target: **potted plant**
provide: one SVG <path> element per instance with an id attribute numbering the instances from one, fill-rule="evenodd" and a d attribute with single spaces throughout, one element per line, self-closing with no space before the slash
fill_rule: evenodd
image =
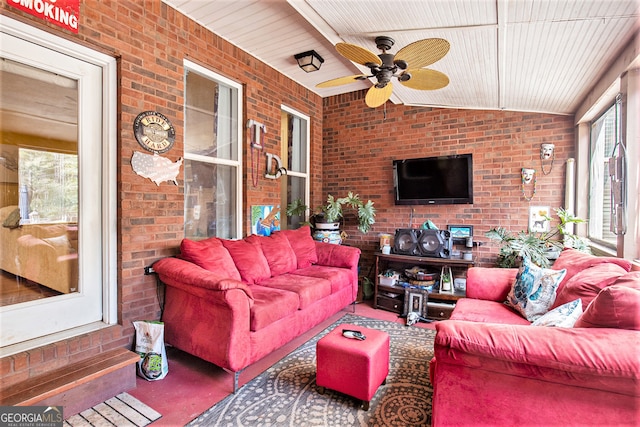
<path id="1" fill-rule="evenodd" d="M 343 207 L 349 207 L 355 209 L 358 220 L 358 230 L 364 234 L 367 233 L 375 222 L 375 209 L 373 206 L 374 203 L 369 199 L 365 204 L 359 197 L 359 195 L 349 191 L 346 197 L 336 198 L 333 195 L 329 194 L 327 200 L 327 204 L 323 211 L 325 215 L 325 220 L 330 223 L 339 221 L 344 218 L 343 213 Z"/>
<path id="2" fill-rule="evenodd" d="M 501 244 L 497 262 L 498 267 L 509 268 L 518 267 L 522 259 L 527 258 L 538 266 L 545 268 L 550 265 L 550 259 L 557 258 L 558 253 L 565 247 L 573 248 L 590 254 L 590 249 L 586 240 L 568 231 L 568 225 L 582 223 L 586 221 L 577 217 L 562 208 L 554 209 L 560 221 L 557 226 L 548 232 L 530 232 L 520 231 L 515 235 L 501 227 L 494 228 L 485 233 L 487 237 Z M 550 216 L 545 216 L 546 220 L 551 221 Z M 564 236 L 563 241 L 558 238 Z"/>
<path id="3" fill-rule="evenodd" d="M 306 219 L 306 214 L 308 209 L 307 205 L 303 203 L 302 199 L 298 198 L 289 204 L 286 209 L 286 215 L 289 217 L 297 217 L 297 224 L 300 226 L 309 225 L 313 225 L 308 221 Z"/>
<path id="4" fill-rule="evenodd" d="M 375 222 L 375 210 L 373 201 L 369 200 L 365 203 L 360 199 L 359 195 L 349 191 L 346 197 L 337 198 L 330 194 L 328 195 L 326 205 L 319 207 L 311 219 L 311 224 L 317 229 L 336 231 L 340 234 L 339 230 L 340 224 L 344 218 L 345 208 L 353 208 L 358 219 L 358 230 L 363 233 L 367 233 Z M 308 208 L 299 198 L 287 206 L 286 214 L 289 216 L 298 216 L 303 217 Z"/>
<path id="5" fill-rule="evenodd" d="M 451 268 L 448 266 L 443 266 L 441 271 L 440 278 L 440 283 L 439 292 L 446 292 L 453 293 L 454 290 L 453 285 L 453 280 Z"/>

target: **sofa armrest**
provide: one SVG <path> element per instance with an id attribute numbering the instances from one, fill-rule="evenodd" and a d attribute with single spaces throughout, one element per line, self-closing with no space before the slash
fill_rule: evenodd
<path id="1" fill-rule="evenodd" d="M 637 356 L 640 345 L 640 335 L 637 331 L 605 328 L 560 328 L 523 325 L 507 325 L 450 320 L 436 324 L 437 331 L 434 349 L 436 364 L 445 363 L 508 375 L 611 391 L 632 396 L 640 396 L 637 385 L 640 380 L 640 360 Z"/>
<path id="2" fill-rule="evenodd" d="M 195 264 L 188 261 L 177 258 L 165 258 L 153 263 L 153 270 L 159 275 L 161 281 L 168 285 L 173 285 L 185 290 L 192 288 L 198 288 L 201 290 L 224 291 L 235 289 L 242 290 L 253 303 L 253 296 L 250 287 L 246 284 L 242 282 L 222 276 L 202 268 Z"/>
<path id="3" fill-rule="evenodd" d="M 359 248 L 349 246 L 333 244 L 315 241 L 317 255 L 318 259 L 317 264 L 324 266 L 348 268 L 357 270 L 358 265 L 361 252 Z"/>
<path id="4" fill-rule="evenodd" d="M 518 269 L 514 268 L 498 268 L 476 267 L 472 267 L 467 270 L 466 293 L 466 297 L 469 298 L 487 300 L 500 302 L 505 301 L 508 293 L 517 274 Z"/>

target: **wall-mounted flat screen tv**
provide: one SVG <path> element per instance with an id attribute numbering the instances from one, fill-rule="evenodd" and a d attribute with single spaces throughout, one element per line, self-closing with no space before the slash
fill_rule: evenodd
<path id="1" fill-rule="evenodd" d="M 472 154 L 459 154 L 455 155 L 411 159 L 393 160 L 395 204 L 400 205 L 458 204 L 473 204 L 473 169 Z"/>

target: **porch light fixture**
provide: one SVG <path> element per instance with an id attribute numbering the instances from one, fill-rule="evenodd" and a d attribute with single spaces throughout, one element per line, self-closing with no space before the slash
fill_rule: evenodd
<path id="1" fill-rule="evenodd" d="M 316 51 L 312 50 L 308 51 L 294 55 L 294 59 L 295 58 L 300 68 L 307 72 L 311 72 L 319 70 L 324 60 Z"/>

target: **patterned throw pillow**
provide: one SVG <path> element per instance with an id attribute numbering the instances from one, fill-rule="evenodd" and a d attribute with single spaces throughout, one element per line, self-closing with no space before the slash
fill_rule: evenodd
<path id="1" fill-rule="evenodd" d="M 536 320 L 547 312 L 554 302 L 556 297 L 556 291 L 559 284 L 566 275 L 566 269 L 560 270 L 546 269 L 539 267 L 525 259 L 520 268 L 505 302 L 509 306 L 516 310 L 528 320 L 532 322 Z"/>
<path id="2" fill-rule="evenodd" d="M 583 312 L 581 299 L 578 299 L 564 304 L 548 312 L 532 323 L 532 326 L 545 326 L 567 328 L 572 328 Z"/>

